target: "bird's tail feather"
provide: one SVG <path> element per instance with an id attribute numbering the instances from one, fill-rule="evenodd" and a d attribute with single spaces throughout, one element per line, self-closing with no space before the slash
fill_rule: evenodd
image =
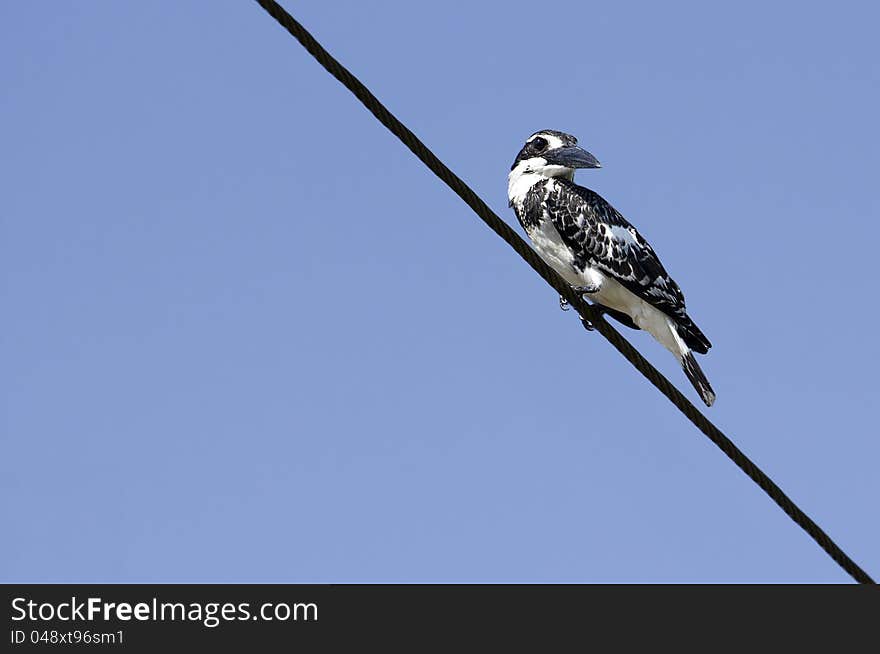
<path id="1" fill-rule="evenodd" d="M 683 371 L 696 390 L 707 407 L 711 407 L 715 400 L 716 396 L 708 380 L 696 360 L 692 352 L 688 350 L 681 356 L 681 363 Z"/>

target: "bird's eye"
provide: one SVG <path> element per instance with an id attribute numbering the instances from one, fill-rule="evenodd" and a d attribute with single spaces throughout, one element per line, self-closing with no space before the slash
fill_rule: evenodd
<path id="1" fill-rule="evenodd" d="M 537 137 L 532 142 L 532 146 L 535 152 L 540 152 L 544 150 L 547 146 L 547 140 L 541 137 Z"/>

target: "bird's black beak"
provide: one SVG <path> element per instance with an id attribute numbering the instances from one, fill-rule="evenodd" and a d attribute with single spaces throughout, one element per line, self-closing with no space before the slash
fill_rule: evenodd
<path id="1" fill-rule="evenodd" d="M 558 165 L 570 168 L 601 168 L 601 164 L 592 154 L 581 148 L 576 146 L 570 146 L 555 149 L 548 152 L 543 156 L 550 165 Z"/>

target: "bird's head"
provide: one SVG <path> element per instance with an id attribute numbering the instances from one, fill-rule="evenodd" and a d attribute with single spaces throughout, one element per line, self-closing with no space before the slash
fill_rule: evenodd
<path id="1" fill-rule="evenodd" d="M 594 156 L 577 145 L 577 139 L 569 134 L 552 130 L 542 130 L 531 135 L 527 140 L 511 166 L 511 175 L 530 173 L 546 177 L 562 176 L 572 180 L 576 168 L 601 168 L 600 164 Z"/>

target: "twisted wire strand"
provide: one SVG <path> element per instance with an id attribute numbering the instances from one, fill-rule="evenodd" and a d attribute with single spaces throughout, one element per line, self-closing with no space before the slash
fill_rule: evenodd
<path id="1" fill-rule="evenodd" d="M 308 31 L 274 0 L 255 0 L 285 29 L 334 77 L 344 86 L 393 134 L 442 181 L 448 186 L 500 237 L 522 258 L 586 320 L 693 423 L 705 435 L 755 483 L 845 571 L 857 582 L 873 584 L 873 579 L 858 565 L 754 463 L 616 330 L 602 318 L 601 314 L 585 301 L 503 220 L 462 180 L 434 155 L 420 139 L 391 113 L 357 78 L 324 49 Z"/>

